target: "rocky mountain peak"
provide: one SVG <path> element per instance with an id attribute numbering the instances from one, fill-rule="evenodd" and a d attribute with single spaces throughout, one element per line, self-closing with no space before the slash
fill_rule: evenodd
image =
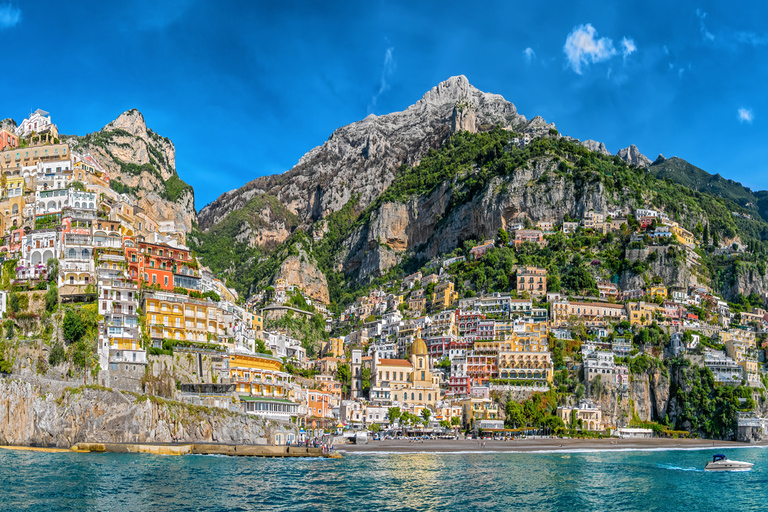
<path id="1" fill-rule="evenodd" d="M 156 133 L 147 127 L 144 117 L 136 108 L 124 112 L 98 132 L 89 134 L 83 137 L 70 137 L 67 141 L 74 151 L 91 154 L 104 166 L 113 181 L 113 189 L 120 191 L 127 191 L 137 199 L 138 206 L 162 220 L 173 220 L 186 231 L 190 230 L 195 217 L 193 189 L 178 178 L 175 166 L 175 146 L 171 140 Z"/>
<path id="2" fill-rule="evenodd" d="M 128 132 L 135 136 L 142 138 L 146 138 L 147 134 L 147 126 L 143 114 L 135 108 L 124 112 L 113 121 L 106 125 L 103 129 L 103 131 L 112 131 L 120 129 Z"/>
<path id="3" fill-rule="evenodd" d="M 604 143 L 592 140 L 586 140 L 580 143 L 589 150 L 595 152 L 605 155 L 610 155 L 610 153 L 607 149 Z"/>
<path id="4" fill-rule="evenodd" d="M 12 132 L 17 128 L 17 124 L 14 119 L 10 118 L 7 118 L 0 121 L 0 130 L 4 129 L 10 132 Z"/>
<path id="5" fill-rule="evenodd" d="M 651 165 L 650 159 L 643 155 L 633 143 L 630 147 L 622 149 L 617 152 L 617 155 L 629 165 L 635 165 L 639 167 L 646 168 Z"/>

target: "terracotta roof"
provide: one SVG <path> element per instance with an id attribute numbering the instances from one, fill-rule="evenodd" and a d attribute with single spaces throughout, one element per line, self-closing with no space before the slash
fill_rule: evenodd
<path id="1" fill-rule="evenodd" d="M 379 365 L 388 366 L 405 366 L 412 367 L 410 361 L 403 359 L 379 359 Z"/>

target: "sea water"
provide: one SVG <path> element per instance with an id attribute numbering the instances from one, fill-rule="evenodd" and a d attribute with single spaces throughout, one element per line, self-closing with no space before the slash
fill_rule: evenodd
<path id="1" fill-rule="evenodd" d="M 768 510 L 768 451 L 756 447 L 743 449 L 533 453 L 429 453 L 425 454 L 367 453 L 347 454 L 341 460 L 309 458 L 291 459 L 240 458 L 216 456 L 160 456 L 140 454 L 102 454 L 48 453 L 0 450 L 0 510 L 196 511 L 201 510 L 226 511 L 272 510 L 281 511 L 465 511 L 482 510 L 667 511 Z M 703 472 L 703 467 L 713 454 L 722 452 L 732 459 L 756 463 L 752 471 L 735 473 Z"/>

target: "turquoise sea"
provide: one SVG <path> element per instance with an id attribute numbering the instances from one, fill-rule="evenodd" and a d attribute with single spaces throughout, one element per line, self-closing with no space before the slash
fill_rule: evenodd
<path id="1" fill-rule="evenodd" d="M 192 456 L 181 457 L 123 454 L 89 454 L 0 451 L 0 510 L 103 511 L 248 511 L 252 510 L 301 511 L 468 511 L 479 510 L 669 511 L 768 510 L 768 450 L 756 448 L 722 450 L 729 458 L 757 463 L 753 471 L 737 473 L 711 473 L 701 470 L 714 450 L 684 450 L 572 453 L 349 454 L 342 459 L 275 459 Z"/>

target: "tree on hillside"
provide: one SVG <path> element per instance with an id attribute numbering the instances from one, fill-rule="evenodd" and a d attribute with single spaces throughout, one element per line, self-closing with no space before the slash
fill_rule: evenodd
<path id="1" fill-rule="evenodd" d="M 337 370 L 337 378 L 342 386 L 342 391 L 344 395 L 348 395 L 350 391 L 351 383 L 351 370 L 349 365 L 345 363 L 338 365 Z"/>
<path id="2" fill-rule="evenodd" d="M 72 309 L 66 311 L 62 327 L 64 340 L 70 345 L 79 342 L 86 332 L 86 328 L 80 315 Z"/>
<path id="3" fill-rule="evenodd" d="M 510 238 L 508 232 L 503 228 L 499 228 L 496 239 L 496 244 L 500 247 L 504 247 L 508 245 Z"/>

